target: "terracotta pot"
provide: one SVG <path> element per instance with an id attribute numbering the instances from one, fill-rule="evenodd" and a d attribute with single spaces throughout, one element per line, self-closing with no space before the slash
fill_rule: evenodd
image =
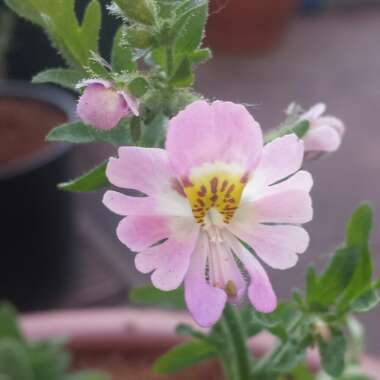
<path id="1" fill-rule="evenodd" d="M 165 379 L 188 380 L 199 379 L 216 380 L 222 377 L 219 367 L 215 361 L 209 361 L 174 376 L 161 376 L 151 375 L 150 367 L 155 358 L 170 347 L 183 340 L 174 334 L 174 328 L 179 323 L 194 324 L 187 314 L 182 313 L 147 309 L 124 309 L 107 309 L 54 312 L 25 315 L 21 319 L 22 328 L 30 339 L 42 339 L 60 336 L 68 338 L 68 346 L 74 356 L 74 368 L 90 367 L 113 371 L 113 380 L 134 379 L 124 376 L 134 374 L 136 378 L 142 378 L 146 380 Z M 262 356 L 273 342 L 272 337 L 262 334 L 252 340 L 252 351 L 254 356 Z M 366 372 L 376 380 L 380 380 L 380 363 L 371 357 L 364 357 L 363 362 Z M 315 352 L 310 352 L 308 356 L 308 363 L 314 370 L 318 368 L 318 359 Z"/>
<path id="2" fill-rule="evenodd" d="M 210 16 L 207 27 L 206 34 L 206 44 L 212 47 L 216 52 L 229 53 L 235 53 L 256 54 L 270 51 L 280 40 L 291 18 L 300 2 L 300 0 L 210 0 Z"/>

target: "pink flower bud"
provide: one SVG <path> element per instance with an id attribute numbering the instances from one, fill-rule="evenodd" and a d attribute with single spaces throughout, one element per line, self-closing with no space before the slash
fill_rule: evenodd
<path id="1" fill-rule="evenodd" d="M 121 119 L 134 115 L 138 115 L 138 102 L 125 91 L 116 90 L 112 85 L 112 83 L 101 79 L 95 79 L 82 82 L 77 87 L 85 87 L 83 94 L 80 98 L 77 105 L 77 114 L 84 123 L 99 129 L 108 130 L 117 126 Z"/>

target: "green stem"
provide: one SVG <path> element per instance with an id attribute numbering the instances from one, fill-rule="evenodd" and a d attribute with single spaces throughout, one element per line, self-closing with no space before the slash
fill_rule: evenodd
<path id="1" fill-rule="evenodd" d="M 235 361 L 235 366 L 237 367 L 238 377 L 230 378 L 230 380 L 234 379 L 243 380 L 249 380 L 251 377 L 251 367 L 252 361 L 250 352 L 247 345 L 247 339 L 248 339 L 243 323 L 239 314 L 231 305 L 227 304 L 222 317 L 225 330 L 228 330 L 234 349 Z M 233 358 L 229 358 L 230 361 Z"/>

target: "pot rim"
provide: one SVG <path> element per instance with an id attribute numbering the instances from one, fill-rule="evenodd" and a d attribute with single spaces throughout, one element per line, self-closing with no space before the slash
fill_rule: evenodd
<path id="1" fill-rule="evenodd" d="M 0 80 L 0 97 L 21 98 L 39 101 L 52 105 L 65 113 L 68 122 L 74 122 L 77 118 L 75 112 L 75 98 L 67 91 L 60 88 L 48 85 L 36 85 L 25 81 L 11 80 Z M 9 179 L 31 172 L 41 167 L 48 162 L 52 161 L 65 153 L 70 149 L 71 145 L 64 143 L 53 143 L 47 145 L 36 151 L 19 159 L 14 160 L 6 164 L 0 165 L 0 180 Z"/>
<path id="2" fill-rule="evenodd" d="M 126 307 L 122 308 L 106 308 L 69 310 L 41 312 L 37 312 L 21 315 L 20 320 L 21 328 L 29 339 L 34 340 L 48 339 L 54 337 L 63 337 L 68 339 L 67 344 L 68 348 L 75 351 L 105 352 L 106 351 L 137 352 L 168 348 L 186 339 L 175 335 L 175 327 L 180 323 L 186 323 L 198 328 L 193 321 L 188 313 L 181 311 L 177 311 L 146 308 Z M 256 335 L 250 342 L 253 355 L 259 357 L 265 354 L 270 346 L 274 343 L 274 338 L 267 333 Z M 361 363 L 366 373 L 375 379 L 380 380 L 380 362 L 376 358 L 365 355 L 362 359 Z M 311 350 L 307 356 L 307 362 L 312 371 L 316 371 L 320 368 L 319 359 L 315 350 Z"/>

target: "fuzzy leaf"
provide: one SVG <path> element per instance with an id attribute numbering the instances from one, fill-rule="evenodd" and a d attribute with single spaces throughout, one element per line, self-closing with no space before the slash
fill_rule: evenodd
<path id="1" fill-rule="evenodd" d="M 130 301 L 135 304 L 150 306 L 158 306 L 162 308 L 175 309 L 186 309 L 186 305 L 184 299 L 183 289 L 181 288 L 171 291 L 162 291 L 151 286 L 147 285 L 147 286 L 138 287 L 133 289 L 130 293 Z"/>
<path id="2" fill-rule="evenodd" d="M 154 0 L 114 0 L 115 2 L 120 8 L 128 19 L 144 24 L 149 25 L 154 25 L 156 20 L 157 14 L 157 6 Z"/>
<path id="3" fill-rule="evenodd" d="M 98 0 L 92 0 L 88 5 L 86 9 L 81 27 L 81 34 L 84 44 L 89 51 L 97 52 L 101 26 L 102 18 L 101 6 Z"/>
<path id="4" fill-rule="evenodd" d="M 51 83 L 56 84 L 69 89 L 77 91 L 76 87 L 77 83 L 84 79 L 85 76 L 84 73 L 78 70 L 67 69 L 62 68 L 50 69 L 41 72 L 32 78 L 32 83 L 42 84 L 45 83 Z"/>
<path id="5" fill-rule="evenodd" d="M 277 138 L 290 134 L 294 133 L 295 134 L 301 139 L 305 136 L 310 127 L 308 121 L 305 120 L 298 123 L 293 126 L 285 126 L 271 131 L 264 136 L 264 139 L 266 144 L 271 142 Z"/>
<path id="6" fill-rule="evenodd" d="M 107 162 L 105 161 L 92 170 L 77 178 L 68 182 L 62 183 L 57 186 L 61 190 L 73 192 L 89 192 L 98 190 L 105 187 L 109 185 L 109 183 L 105 173 Z"/>
<path id="7" fill-rule="evenodd" d="M 206 48 L 204 49 L 200 49 L 196 50 L 189 55 L 189 57 L 191 61 L 192 64 L 199 64 L 207 61 L 211 59 L 212 57 L 212 53 L 210 49 Z"/>
<path id="8" fill-rule="evenodd" d="M 346 340 L 341 331 L 334 330 L 331 337 L 330 341 L 326 342 L 321 339 L 318 344 L 321 357 L 321 361 L 322 367 L 328 374 L 332 376 L 337 377 L 341 375 L 344 369 L 345 365 L 345 356 L 347 345 Z"/>
<path id="9" fill-rule="evenodd" d="M 208 1 L 204 0 L 192 1 L 191 7 L 188 7 L 183 13 L 179 12 L 180 14 L 173 28 L 173 31 L 176 36 L 175 48 L 176 54 L 191 52 L 197 49 L 201 44 L 204 34 L 204 29 L 208 15 Z"/>
<path id="10" fill-rule="evenodd" d="M 145 49 L 151 47 L 154 42 L 154 33 L 152 29 L 141 25 L 133 25 L 129 27 L 126 35 L 126 40 L 128 44 L 132 47 L 140 49 Z"/>
<path id="11" fill-rule="evenodd" d="M 141 97 L 145 94 L 149 87 L 149 84 L 145 78 L 142 77 L 138 77 L 134 79 L 128 84 L 128 89 L 131 94 L 136 97 Z"/>
<path id="12" fill-rule="evenodd" d="M 172 373 L 191 367 L 200 362 L 206 359 L 209 359 L 217 354 L 215 347 L 209 343 L 202 340 L 191 340 L 173 348 L 157 360 L 154 364 L 153 370 L 157 373 L 165 374 L 166 373 Z"/>
<path id="13" fill-rule="evenodd" d="M 132 49 L 127 45 L 125 40 L 126 30 L 126 26 L 121 26 L 118 30 L 114 38 L 112 52 L 112 56 L 111 60 L 112 64 L 112 67 L 115 72 L 121 72 L 125 71 L 128 72 L 132 72 L 136 70 L 136 64 L 133 60 L 133 56 Z"/>
<path id="14" fill-rule="evenodd" d="M 72 122 L 74 123 L 69 123 L 56 127 L 47 135 L 46 140 L 49 141 L 57 141 L 73 143 L 90 143 L 95 141 L 94 128 L 90 127 L 86 125 L 81 122 Z"/>

